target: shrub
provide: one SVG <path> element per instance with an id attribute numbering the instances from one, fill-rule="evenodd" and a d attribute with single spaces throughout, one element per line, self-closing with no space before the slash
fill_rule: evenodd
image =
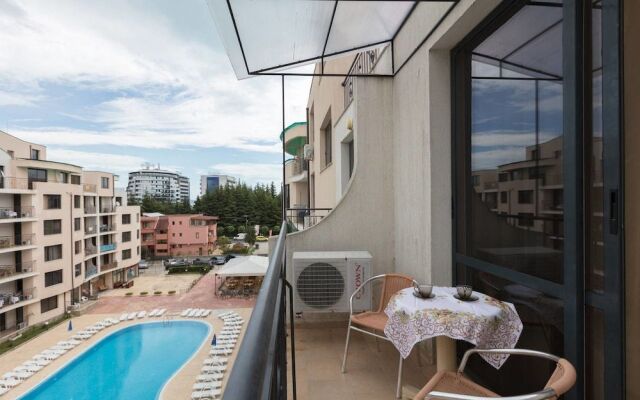
<path id="1" fill-rule="evenodd" d="M 246 233 L 247 231 L 244 225 L 239 225 L 237 228 L 237 232 L 240 233 Z"/>
<path id="2" fill-rule="evenodd" d="M 133 294 L 133 292 L 129 292 L 125 293 L 125 296 L 132 296 Z"/>
<path id="3" fill-rule="evenodd" d="M 269 231 L 269 227 L 264 225 L 260 227 L 260 234 L 263 236 L 267 236 Z"/>
<path id="4" fill-rule="evenodd" d="M 272 232 L 274 235 L 278 235 L 280 232 L 280 226 L 275 226 L 272 228 Z"/>
<path id="5" fill-rule="evenodd" d="M 197 273 L 204 274 L 210 271 L 211 267 L 205 263 L 200 265 L 195 265 L 183 267 L 173 267 L 168 269 L 168 274 L 192 273 Z"/>
<path id="6" fill-rule="evenodd" d="M 174 295 L 176 292 L 175 290 L 171 290 L 167 292 L 169 296 L 170 295 Z"/>
<path id="7" fill-rule="evenodd" d="M 225 228 L 225 233 L 230 236 L 234 236 L 236 231 L 236 228 L 234 226 L 230 225 L 226 227 Z"/>
<path id="8" fill-rule="evenodd" d="M 154 291 L 154 295 L 161 295 L 162 293 L 162 291 Z"/>
<path id="9" fill-rule="evenodd" d="M 142 291 L 144 292 L 140 292 L 141 297 L 142 296 L 145 296 L 149 293 L 146 291 Z"/>
<path id="10" fill-rule="evenodd" d="M 231 244 L 231 240 L 228 237 L 224 236 L 219 236 L 217 239 L 217 244 L 222 248 L 223 248 L 228 245 Z"/>

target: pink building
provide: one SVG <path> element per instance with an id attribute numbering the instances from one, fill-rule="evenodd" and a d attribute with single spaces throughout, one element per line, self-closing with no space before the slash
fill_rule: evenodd
<path id="1" fill-rule="evenodd" d="M 205 256 L 213 252 L 217 238 L 216 233 L 217 222 L 218 218 L 211 216 L 205 216 L 201 214 L 171 215 L 150 214 L 142 216 L 141 220 L 142 242 L 142 257 L 154 257 Z"/>

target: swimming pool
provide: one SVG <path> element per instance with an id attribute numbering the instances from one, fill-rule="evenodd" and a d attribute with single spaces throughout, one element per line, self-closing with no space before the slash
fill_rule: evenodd
<path id="1" fill-rule="evenodd" d="M 24 400 L 46 399 L 65 400 L 94 400 L 98 399 L 121 400 L 153 400 L 158 398 L 165 384 L 193 355 L 208 337 L 210 326 L 202 322 L 194 321 L 173 321 L 165 322 L 142 323 L 124 328 L 107 336 L 63 367 L 19 399 Z"/>

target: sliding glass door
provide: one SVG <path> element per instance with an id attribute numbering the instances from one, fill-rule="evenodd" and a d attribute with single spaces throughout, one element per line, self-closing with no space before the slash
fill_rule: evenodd
<path id="1" fill-rule="evenodd" d="M 603 53 L 603 43 L 617 31 L 617 26 L 608 26 L 614 15 L 603 18 L 601 1 L 585 4 L 575 1 L 506 2 L 459 46 L 454 55 L 454 115 L 455 275 L 458 282 L 470 283 L 478 290 L 514 304 L 525 326 L 518 346 L 563 355 L 573 361 L 580 372 L 578 387 L 572 395 L 576 398 L 604 399 L 615 384 L 612 373 L 621 375 L 622 363 L 614 356 L 621 353 L 621 321 L 620 307 L 621 235 L 618 218 L 620 203 L 620 137 L 618 105 L 615 85 L 607 79 L 618 78 L 617 60 Z M 479 359 L 472 367 L 476 377 L 505 396 L 543 388 L 554 367 L 548 363 L 511 358 L 499 372 L 488 368 Z M 583 38 L 591 47 L 582 49 L 577 38 Z M 615 322 L 617 328 L 610 331 L 603 326 Z"/>

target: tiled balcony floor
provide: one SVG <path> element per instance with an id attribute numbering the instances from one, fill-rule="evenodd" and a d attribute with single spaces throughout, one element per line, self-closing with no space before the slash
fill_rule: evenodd
<path id="1" fill-rule="evenodd" d="M 346 335 L 346 323 L 331 323 L 296 325 L 295 333 L 296 351 L 297 395 L 298 400 L 341 400 L 345 399 L 388 400 L 395 400 L 395 394 L 399 354 L 390 342 L 379 340 L 379 350 L 375 338 L 353 331 L 347 364 L 347 372 L 343 375 L 340 370 Z M 404 362 L 403 386 L 410 386 L 420 389 L 436 371 L 435 365 L 428 364 L 428 351 L 424 350 L 418 351 L 416 347 L 409 358 Z M 291 392 L 291 378 L 288 381 L 289 399 L 293 399 Z"/>

